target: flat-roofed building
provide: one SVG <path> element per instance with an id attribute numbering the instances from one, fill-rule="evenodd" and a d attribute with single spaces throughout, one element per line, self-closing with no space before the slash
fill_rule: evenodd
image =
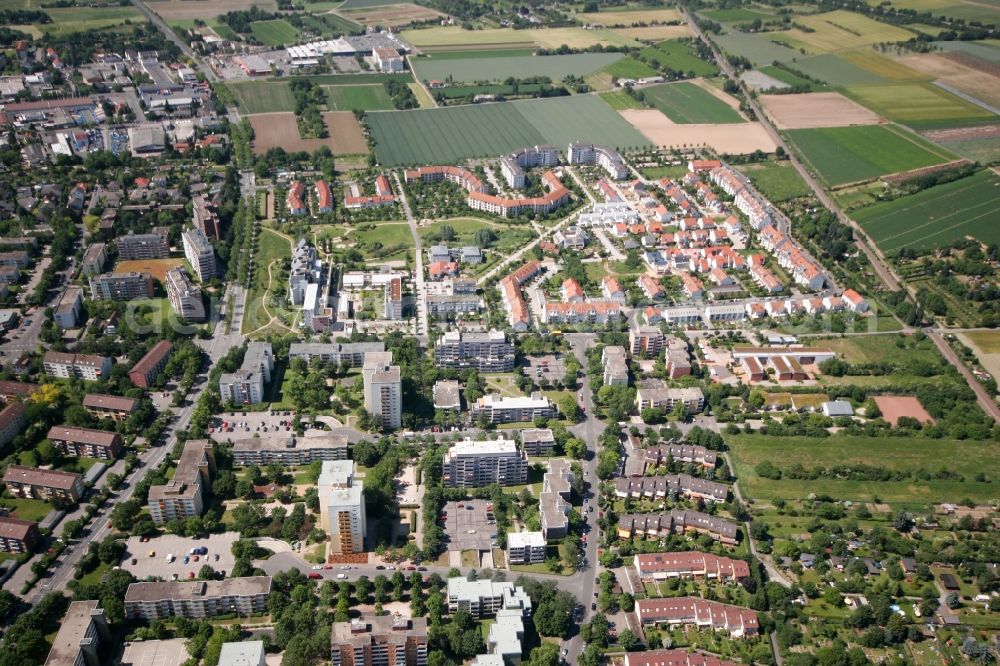
<path id="1" fill-rule="evenodd" d="M 433 396 L 433 405 L 436 410 L 440 410 L 457 412 L 461 411 L 460 385 L 458 381 L 454 380 L 438 380 L 434 385 L 432 392 Z"/>
<path id="2" fill-rule="evenodd" d="M 182 240 L 185 257 L 201 281 L 206 282 L 217 275 L 217 266 L 214 250 L 206 235 L 202 230 L 196 228 L 182 232 Z"/>
<path id="3" fill-rule="evenodd" d="M 149 388 L 163 369 L 172 354 L 173 346 L 169 340 L 162 340 L 152 347 L 129 371 L 129 379 L 136 387 Z"/>
<path id="4" fill-rule="evenodd" d="M 271 374 L 274 368 L 273 350 L 271 344 L 266 342 L 250 342 L 247 347 L 240 369 L 232 373 L 224 373 L 219 376 L 219 388 L 221 400 L 236 405 L 260 403 L 264 400 L 264 388 L 271 380 Z"/>
<path id="5" fill-rule="evenodd" d="M 130 234 L 116 238 L 115 242 L 119 260 L 138 260 L 162 258 L 169 256 L 169 243 L 166 233 L 155 232 L 147 234 Z"/>
<path id="6" fill-rule="evenodd" d="M 214 446 L 210 440 L 190 440 L 185 443 L 180 457 L 177 462 L 174 476 L 162 485 L 151 486 L 148 495 L 148 505 L 153 522 L 158 525 L 163 525 L 175 519 L 183 519 L 200 516 L 203 511 L 203 488 L 209 484 L 215 469 Z"/>
<path id="7" fill-rule="evenodd" d="M 667 650 L 657 650 L 637 652 L 629 652 L 625 654 L 624 666 L 740 666 L 740 662 L 735 662 L 721 659 L 715 655 L 699 652 L 692 652 L 687 649 L 671 649 Z"/>
<path id="8" fill-rule="evenodd" d="M 686 532 L 694 532 L 708 534 L 714 539 L 726 545 L 735 545 L 739 539 L 739 526 L 735 523 L 701 512 L 678 509 L 674 509 L 661 514 L 626 514 L 619 517 L 618 528 L 618 537 L 625 539 L 636 537 L 647 538 L 645 537 L 659 538 L 673 534 L 682 534 Z"/>
<path id="9" fill-rule="evenodd" d="M 77 502 L 84 493 L 84 486 L 82 474 L 52 470 L 45 470 L 15 465 L 9 465 L 5 471 L 3 481 L 11 495 L 22 498 L 47 500 L 58 499 L 70 502 Z"/>
<path id="10" fill-rule="evenodd" d="M 102 273 L 107 262 L 107 247 L 105 243 L 99 242 L 95 242 L 88 245 L 85 251 L 81 264 L 81 272 L 86 277 L 90 277 Z"/>
<path id="11" fill-rule="evenodd" d="M 99 602 L 94 600 L 70 602 L 66 613 L 59 624 L 59 628 L 43 666 L 102 666 L 108 663 L 107 659 L 102 659 L 98 653 L 102 645 L 110 643 L 111 635 L 104 614 L 104 610 L 99 607 Z"/>
<path id="12" fill-rule="evenodd" d="M 503 331 L 492 330 L 487 332 L 473 332 L 451 331 L 444 333 L 436 342 L 434 352 L 435 364 L 439 367 L 455 369 L 473 368 L 481 372 L 510 372 L 514 369 L 515 355 L 513 343 L 508 341 Z"/>
<path id="13" fill-rule="evenodd" d="M 112 363 L 109 357 L 48 351 L 43 356 L 43 366 L 46 375 L 61 378 L 79 378 L 89 381 L 97 381 L 109 376 Z"/>
<path id="14" fill-rule="evenodd" d="M 217 666 L 265 666 L 266 663 L 264 641 L 227 642 L 222 645 Z"/>
<path id="15" fill-rule="evenodd" d="M 26 409 L 23 403 L 19 402 L 11 402 L 0 411 L 0 447 L 6 446 L 10 442 L 26 428 Z"/>
<path id="16" fill-rule="evenodd" d="M 640 355 L 644 355 L 648 357 L 654 357 L 664 350 L 665 342 L 665 336 L 658 328 L 654 326 L 641 325 L 629 330 L 629 342 L 630 352 L 633 356 Z"/>
<path id="17" fill-rule="evenodd" d="M 139 407 L 139 400 L 132 398 L 102 394 L 89 393 L 84 396 L 82 405 L 91 415 L 99 419 L 109 418 L 121 422 L 127 420 Z"/>
<path id="18" fill-rule="evenodd" d="M 337 365 L 346 363 L 351 367 L 363 367 L 365 354 L 369 352 L 383 352 L 385 347 L 383 342 L 329 343 L 295 342 L 289 346 L 289 360 L 301 358 L 311 365 L 317 362 L 322 362 Z"/>
<path id="19" fill-rule="evenodd" d="M 453 444 L 445 455 L 443 462 L 443 477 L 444 485 L 450 487 L 481 487 L 493 484 L 505 486 L 523 484 L 527 482 L 528 467 L 526 453 L 518 450 L 515 442 L 511 440 L 501 439 L 489 441 L 477 441 L 467 440 Z"/>
<path id="20" fill-rule="evenodd" d="M 218 216 L 213 208 L 205 197 L 200 195 L 192 198 L 192 221 L 193 225 L 204 233 L 206 237 L 221 240 L 222 238 L 221 224 Z"/>
<path id="21" fill-rule="evenodd" d="M 9 516 L 1 516 L 0 521 L 0 552 L 24 553 L 31 552 L 40 539 L 38 527 L 36 522 L 17 519 Z"/>
<path id="22" fill-rule="evenodd" d="M 289 466 L 306 465 L 318 460 L 344 460 L 348 458 L 349 447 L 346 435 L 323 435 L 315 437 L 296 437 L 290 436 L 282 440 L 266 439 L 259 437 L 244 439 L 234 442 L 232 450 L 235 466 L 240 467 L 255 465 L 263 466 L 273 462 Z"/>
<path id="23" fill-rule="evenodd" d="M 177 267 L 167 271 L 165 277 L 165 283 L 168 300 L 179 318 L 191 322 L 200 322 L 205 320 L 206 314 L 201 289 L 192 282 L 182 267 Z"/>
<path id="24" fill-rule="evenodd" d="M 568 145 L 567 152 L 567 160 L 569 164 L 596 164 L 605 170 L 612 179 L 620 180 L 628 177 L 629 171 L 620 154 L 613 149 L 603 146 L 580 142 L 573 142 Z"/>
<path id="25" fill-rule="evenodd" d="M 329 552 L 336 555 L 359 553 L 365 551 L 365 538 L 367 533 L 365 504 L 362 481 L 355 477 L 354 462 L 350 460 L 324 461 L 317 484 L 320 504 L 322 525 L 330 537 Z"/>
<path id="26" fill-rule="evenodd" d="M 80 322 L 80 316 L 82 311 L 83 299 L 83 291 L 82 287 L 71 285 L 66 290 L 53 312 L 53 320 L 59 328 L 68 329 L 76 328 Z"/>
<path id="27" fill-rule="evenodd" d="M 688 387 L 686 388 L 639 388 L 636 395 L 636 406 L 640 410 L 648 408 L 664 410 L 670 412 L 679 403 L 683 403 L 686 413 L 698 413 L 704 408 L 704 395 L 701 389 L 696 387 Z"/>
<path id="28" fill-rule="evenodd" d="M 116 432 L 62 425 L 51 427 L 46 436 L 56 447 L 59 451 L 68 456 L 83 456 L 107 460 L 114 460 L 120 455 L 123 445 L 121 435 Z"/>
<path id="29" fill-rule="evenodd" d="M 173 617 L 183 617 L 197 619 L 230 614 L 245 616 L 267 612 L 267 602 L 272 580 L 270 576 L 253 576 L 217 580 L 174 582 L 143 582 L 130 584 L 126 592 L 124 602 L 127 619 L 148 621 Z"/>
<path id="30" fill-rule="evenodd" d="M 672 578 L 705 578 L 713 580 L 736 581 L 749 577 L 751 573 L 747 561 L 695 551 L 640 554 L 635 555 L 633 563 L 637 573 L 642 580 L 664 580 Z"/>
<path id="31" fill-rule="evenodd" d="M 502 609 L 518 610 L 524 618 L 532 615 L 532 602 L 525 590 L 511 582 L 500 582 L 487 579 L 469 580 L 464 577 L 448 578 L 447 587 L 449 612 L 453 614 L 461 610 L 468 611 L 474 618 L 483 618 L 494 616 Z"/>
<path id="32" fill-rule="evenodd" d="M 546 542 L 543 532 L 510 532 L 507 536 L 507 563 L 512 564 L 535 564 L 544 563 L 546 556 Z"/>
<path id="33" fill-rule="evenodd" d="M 151 274 L 132 271 L 120 273 L 105 273 L 91 277 L 89 283 L 92 300 L 125 301 L 136 299 L 151 298 L 154 294 Z"/>
<path id="34" fill-rule="evenodd" d="M 554 435 L 552 429 L 546 429 L 533 428 L 529 429 L 524 429 L 520 431 L 522 446 L 525 453 L 530 456 L 548 456 L 552 454 L 555 443 Z"/>
<path id="35" fill-rule="evenodd" d="M 716 482 L 696 477 L 686 474 L 669 474 L 664 476 L 640 477 L 620 477 L 615 479 L 615 494 L 621 498 L 630 498 L 665 499 L 675 494 L 693 498 L 719 502 L 725 501 L 729 493 L 729 486 Z"/>
<path id="36" fill-rule="evenodd" d="M 758 635 L 760 627 L 757 613 L 749 609 L 694 597 L 677 597 L 679 598 L 646 599 L 636 600 L 636 614 L 642 625 L 692 626 L 727 632 L 731 638 L 741 638 Z"/>
<path id="37" fill-rule="evenodd" d="M 568 530 L 568 515 L 571 509 L 569 502 L 571 494 L 573 477 L 569 461 L 562 459 L 550 459 L 548 465 L 548 470 L 543 477 L 542 491 L 539 496 L 539 509 L 542 534 L 546 540 L 564 537 Z"/>
<path id="38" fill-rule="evenodd" d="M 408 618 L 398 614 L 377 616 L 368 613 L 346 622 L 334 622 L 331 631 L 330 659 L 333 666 L 426 666 L 428 648 L 427 621 L 424 617 Z"/>
<path id="39" fill-rule="evenodd" d="M 400 366 L 391 365 L 392 357 L 391 352 L 369 352 L 365 356 L 362 372 L 365 408 L 385 430 L 399 429 L 402 424 L 402 396 Z"/>
<path id="40" fill-rule="evenodd" d="M 529 397 L 508 397 L 497 394 L 489 394 L 480 398 L 473 406 L 473 416 L 477 417 L 482 413 L 489 423 L 532 422 L 536 417 L 551 418 L 557 415 L 556 407 L 549 398 L 538 392 Z"/>
<path id="41" fill-rule="evenodd" d="M 602 362 L 604 370 L 603 375 L 603 381 L 604 385 L 613 386 L 628 386 L 629 382 L 629 368 L 625 348 L 621 346 L 606 346 L 602 351 Z"/>

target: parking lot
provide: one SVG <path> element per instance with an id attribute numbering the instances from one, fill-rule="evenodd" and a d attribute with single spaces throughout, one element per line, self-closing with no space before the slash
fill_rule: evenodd
<path id="1" fill-rule="evenodd" d="M 537 382 L 543 378 L 553 383 L 564 380 L 566 370 L 564 360 L 562 355 L 557 354 L 555 355 L 544 355 L 525 358 L 525 375 Z"/>
<path id="2" fill-rule="evenodd" d="M 294 434 L 291 425 L 293 415 L 291 411 L 279 411 L 249 412 L 224 413 L 212 420 L 211 427 L 215 430 L 209 434 L 213 440 L 220 441 L 246 439 L 258 433 L 261 437 L 274 436 L 288 437 Z M 223 422 L 229 425 L 224 431 Z"/>
<path id="3" fill-rule="evenodd" d="M 139 537 L 130 537 L 126 544 L 126 552 L 121 567 L 133 574 L 138 579 L 143 580 L 150 576 L 170 580 L 175 573 L 179 579 L 188 579 L 192 571 L 196 576 L 203 565 L 207 564 L 219 573 L 227 574 L 232 571 L 235 561 L 231 551 L 232 544 L 240 537 L 235 531 L 196 539 L 172 535 L 166 535 L 153 538 L 146 542 L 142 542 Z M 197 563 L 189 553 L 190 548 L 205 547 L 209 550 L 206 555 L 198 556 Z M 171 564 L 165 560 L 168 554 L 174 555 L 174 560 Z M 182 561 L 185 556 L 189 557 L 189 563 Z"/>
<path id="4" fill-rule="evenodd" d="M 487 500 L 470 500 L 461 502 L 449 502 L 445 504 L 444 510 L 447 514 L 445 521 L 445 532 L 447 536 L 449 550 L 490 550 L 496 534 L 496 524 L 492 517 L 492 512 L 487 512 Z"/>

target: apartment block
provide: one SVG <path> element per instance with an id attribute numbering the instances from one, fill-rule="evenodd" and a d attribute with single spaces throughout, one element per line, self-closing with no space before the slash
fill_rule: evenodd
<path id="1" fill-rule="evenodd" d="M 664 476 L 640 477 L 620 477 L 615 479 L 615 488 L 616 496 L 623 498 L 643 498 L 657 500 L 665 499 L 673 495 L 679 495 L 716 502 L 722 502 L 727 499 L 729 492 L 729 486 L 716 482 L 684 474 L 669 474 Z"/>
<path id="2" fill-rule="evenodd" d="M 182 240 L 185 256 L 201 281 L 205 282 L 217 276 L 217 266 L 214 250 L 206 235 L 202 230 L 196 228 L 182 233 Z"/>
<path id="3" fill-rule="evenodd" d="M 445 455 L 443 462 L 443 480 L 446 487 L 480 487 L 496 483 L 503 486 L 523 484 L 527 482 L 528 467 L 526 453 L 518 450 L 515 441 L 502 439 L 490 441 L 476 441 L 468 440 L 453 444 Z"/>
<path id="4" fill-rule="evenodd" d="M 3 481 L 12 496 L 22 498 L 47 500 L 58 499 L 70 502 L 77 502 L 84 493 L 84 485 L 82 475 L 75 473 L 50 470 L 45 470 L 14 465 L 9 465 L 5 471 Z"/>
<path id="5" fill-rule="evenodd" d="M 384 291 L 384 318 L 390 320 L 401 320 L 403 316 L 402 279 L 395 276 L 385 284 Z"/>
<path id="6" fill-rule="evenodd" d="M 461 411 L 461 407 L 460 386 L 458 381 L 452 380 L 438 380 L 434 385 L 432 391 L 433 405 L 436 410 L 451 411 L 457 413 Z"/>
<path id="7" fill-rule="evenodd" d="M 629 382 L 629 368 L 625 348 L 621 346 L 607 346 L 602 350 L 603 378 L 604 385 L 613 386 L 628 386 Z"/>
<path id="8" fill-rule="evenodd" d="M 268 576 L 255 576 L 203 581 L 167 582 L 145 582 L 129 584 L 124 600 L 126 619 L 147 621 L 177 617 L 198 619 L 230 614 L 245 616 L 266 613 L 268 596 L 270 592 L 272 579 Z"/>
<path id="9" fill-rule="evenodd" d="M 712 580 L 720 580 L 737 581 L 751 576 L 749 566 L 746 561 L 695 551 L 636 554 L 633 563 L 637 573 L 642 580 L 664 580 L 672 578 L 704 578 Z"/>
<path id="10" fill-rule="evenodd" d="M 152 347 L 129 371 L 129 379 L 136 387 L 148 388 L 153 384 L 171 356 L 173 348 L 172 343 L 166 340 L 162 340 Z"/>
<path id="11" fill-rule="evenodd" d="M 564 537 L 568 530 L 568 515 L 571 509 L 569 502 L 572 490 L 573 477 L 569 461 L 562 459 L 551 459 L 548 464 L 548 470 L 543 477 L 542 491 L 539 496 L 539 509 L 542 535 L 546 540 Z"/>
<path id="12" fill-rule="evenodd" d="M 208 440 L 188 440 L 185 444 L 180 457 L 177 462 L 174 476 L 164 484 L 151 487 L 148 494 L 148 505 L 153 522 L 158 525 L 166 524 L 172 520 L 200 516 L 203 510 L 203 487 L 208 485 L 215 470 L 215 463 L 213 443 Z"/>
<path id="13" fill-rule="evenodd" d="M 524 617 L 530 617 L 533 609 L 531 599 L 522 587 L 517 587 L 511 582 L 500 582 L 484 579 L 471 581 L 463 577 L 448 578 L 447 587 L 449 612 L 453 614 L 461 610 L 468 611 L 474 618 L 482 618 L 494 616 L 502 609 L 518 610 Z"/>
<path id="14" fill-rule="evenodd" d="M 512 372 L 515 361 L 515 352 L 513 343 L 507 340 L 505 333 L 501 331 L 474 332 L 450 331 L 442 335 L 435 344 L 434 357 L 436 366 L 454 369 L 462 369 L 473 368 L 481 372 Z"/>
<path id="15" fill-rule="evenodd" d="M 3 515 L 0 519 L 0 551 L 16 553 L 22 553 L 31 552 L 40 539 L 40 534 L 36 522 L 17 519 Z"/>
<path id="16" fill-rule="evenodd" d="M 26 425 L 26 409 L 23 403 L 19 402 L 10 402 L 0 413 L 0 447 L 4 447 L 25 429 Z"/>
<path id="17" fill-rule="evenodd" d="M 426 666 L 428 646 L 427 629 L 427 619 L 423 617 L 409 619 L 398 614 L 379 616 L 365 614 L 347 622 L 334 622 L 331 631 L 330 657 L 332 666 Z"/>
<path id="18" fill-rule="evenodd" d="M 704 395 L 701 389 L 696 387 L 687 388 L 669 388 L 665 389 L 653 388 L 639 388 L 636 397 L 636 405 L 639 410 L 648 408 L 659 409 L 669 412 L 680 402 L 684 405 L 686 413 L 698 413 L 704 408 Z"/>
<path id="19" fill-rule="evenodd" d="M 322 525 L 330 537 L 329 552 L 338 555 L 364 552 L 367 532 L 363 482 L 355 477 L 354 462 L 350 460 L 323 461 L 318 486 Z"/>
<path id="20" fill-rule="evenodd" d="M 682 534 L 688 532 L 694 532 L 708 534 L 714 539 L 726 545 L 735 545 L 739 539 L 739 526 L 735 523 L 701 512 L 677 509 L 660 514 L 626 514 L 619 517 L 618 528 L 618 537 L 625 539 L 636 537 L 647 537 L 658 538 L 672 534 Z"/>
<path id="21" fill-rule="evenodd" d="M 274 365 L 273 351 L 270 343 L 262 342 L 249 342 L 240 369 L 233 373 L 224 373 L 219 376 L 219 388 L 221 400 L 235 405 L 259 403 L 263 401 L 265 386 L 270 383 Z"/>
<path id="22" fill-rule="evenodd" d="M 512 564 L 535 564 L 544 563 L 546 556 L 546 541 L 542 532 L 509 532 L 507 538 L 507 563 Z"/>
<path id="23" fill-rule="evenodd" d="M 235 466 L 240 467 L 255 465 L 263 466 L 272 463 L 293 466 L 309 464 L 318 460 L 346 460 L 350 451 L 346 435 L 324 435 L 316 437 L 289 437 L 283 442 L 255 437 L 234 442 L 232 451 Z"/>
<path id="24" fill-rule="evenodd" d="M 59 451 L 68 456 L 83 456 L 107 460 L 114 460 L 121 454 L 123 443 L 121 436 L 117 432 L 61 425 L 51 427 L 46 436 Z"/>
<path id="25" fill-rule="evenodd" d="M 115 244 L 117 249 L 119 260 L 137 260 L 161 258 L 169 256 L 169 243 L 166 233 L 153 231 L 155 233 L 143 234 L 130 234 L 116 238 Z"/>
<path id="26" fill-rule="evenodd" d="M 642 449 L 644 472 L 649 471 L 665 464 L 671 459 L 676 462 L 697 464 L 707 469 L 713 469 L 717 466 L 718 457 L 717 453 L 702 446 L 686 444 L 672 444 Z"/>
<path id="27" fill-rule="evenodd" d="M 105 273 L 90 278 L 89 284 L 92 300 L 121 301 L 153 297 L 153 291 L 152 276 L 148 273 L 133 272 L 120 273 Z"/>
<path id="28" fill-rule="evenodd" d="M 628 169 L 619 153 L 613 149 L 603 146 L 579 142 L 569 143 L 567 150 L 568 164 L 596 164 L 605 170 L 611 178 L 618 180 L 627 178 L 629 174 Z"/>
<path id="29" fill-rule="evenodd" d="M 99 602 L 94 600 L 71 602 L 65 615 L 59 623 L 59 628 L 43 666 L 102 666 L 108 662 L 97 653 L 105 645 L 110 645 L 112 638 L 103 610 L 99 606 Z"/>
<path id="30" fill-rule="evenodd" d="M 168 299 L 176 314 L 180 319 L 191 322 L 202 322 L 207 318 L 201 289 L 192 282 L 182 267 L 177 267 L 167 271 L 165 277 L 165 284 Z"/>
<path id="31" fill-rule="evenodd" d="M 252 641 L 229 642 L 223 643 L 219 655 L 218 666 L 266 666 L 266 659 L 264 642 L 260 640 Z"/>
<path id="32" fill-rule="evenodd" d="M 529 456 L 546 456 L 551 455 L 555 444 L 554 435 L 552 429 L 542 429 L 532 428 L 530 429 L 523 429 L 520 433 L 523 451 Z"/>
<path id="33" fill-rule="evenodd" d="M 364 365 L 365 354 L 369 352 L 384 352 L 384 342 L 328 343 L 294 342 L 289 346 L 289 361 L 299 358 L 305 360 L 309 365 L 320 362 L 339 366 L 345 362 L 351 367 L 360 367 Z"/>
<path id="34" fill-rule="evenodd" d="M 0 380 L 0 398 L 6 402 L 24 399 L 32 395 L 39 389 L 39 385 L 31 383 L 6 380 Z"/>
<path id="35" fill-rule="evenodd" d="M 72 285 L 67 288 L 53 312 L 53 319 L 57 326 L 64 329 L 69 329 L 76 328 L 80 323 L 83 301 L 83 291 L 82 287 Z"/>
<path id="36" fill-rule="evenodd" d="M 665 337 L 658 327 L 641 325 L 637 327 L 629 330 L 629 342 L 630 352 L 633 356 L 640 355 L 644 355 L 651 358 L 656 356 L 663 351 L 665 344 Z"/>
<path id="37" fill-rule="evenodd" d="M 196 196 L 192 198 L 192 222 L 194 226 L 206 235 L 206 237 L 221 240 L 222 236 L 221 224 L 218 216 L 213 208 L 204 196 Z"/>
<path id="38" fill-rule="evenodd" d="M 93 417 L 100 419 L 109 418 L 121 422 L 126 420 L 139 408 L 139 400 L 131 398 L 102 394 L 88 393 L 83 398 L 82 405 Z"/>
<path id="39" fill-rule="evenodd" d="M 81 264 L 81 271 L 84 276 L 89 277 L 104 272 L 104 267 L 107 262 L 107 247 L 105 243 L 99 242 L 95 242 L 88 245 L 85 251 Z"/>
<path id="40" fill-rule="evenodd" d="M 110 374 L 112 362 L 110 358 L 100 356 L 47 351 L 43 357 L 43 366 L 46 375 L 61 378 L 79 378 L 90 381 L 96 381 L 106 377 Z"/>
<path id="41" fill-rule="evenodd" d="M 477 417 L 482 414 L 490 423 L 529 422 L 533 421 L 536 417 L 549 418 L 556 416 L 557 412 L 556 408 L 549 398 L 538 392 L 529 397 L 505 397 L 498 394 L 489 394 L 480 398 L 473 406 L 473 416 Z"/>
<path id="42" fill-rule="evenodd" d="M 695 597 L 636 600 L 636 614 L 643 626 L 656 625 L 666 625 L 672 627 L 689 626 L 727 632 L 731 638 L 753 637 L 759 633 L 759 620 L 756 612 L 752 610 Z"/>
<path id="43" fill-rule="evenodd" d="M 365 356 L 362 372 L 366 410 L 380 423 L 382 428 L 389 430 L 399 429 L 402 424 L 402 395 L 400 371 L 399 366 L 391 365 L 392 356 L 391 352 L 369 352 Z"/>

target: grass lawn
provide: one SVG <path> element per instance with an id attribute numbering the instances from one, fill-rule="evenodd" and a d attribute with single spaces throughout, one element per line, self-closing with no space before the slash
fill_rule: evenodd
<path id="1" fill-rule="evenodd" d="M 657 63 L 662 68 L 669 68 L 675 71 L 688 73 L 694 76 L 714 76 L 718 74 L 718 69 L 714 64 L 699 58 L 689 46 L 677 40 L 666 40 L 653 46 L 642 49 L 641 54 L 646 59 Z"/>
<path id="2" fill-rule="evenodd" d="M 2 498 L 0 501 L 0 507 L 8 509 L 15 518 L 37 522 L 42 520 L 48 513 L 52 511 L 53 507 L 46 502 L 34 499 L 24 499 L 18 498 L 14 499 Z"/>
<path id="3" fill-rule="evenodd" d="M 826 494 L 838 499 L 869 501 L 876 497 L 887 503 L 923 506 L 938 502 L 958 502 L 965 498 L 984 502 L 996 497 L 995 488 L 992 483 L 973 481 L 975 475 L 983 471 L 990 479 L 1000 478 L 1000 443 L 910 438 L 883 438 L 836 436 L 821 439 L 804 437 L 765 437 L 754 435 L 725 436 L 742 493 L 749 498 L 767 500 L 782 499 L 791 500 L 804 498 L 812 494 Z M 943 468 L 962 475 L 963 479 L 918 479 L 913 477 L 903 481 L 858 481 L 832 477 L 813 479 L 790 479 L 786 471 L 797 463 L 806 468 L 861 464 L 897 471 L 916 472 L 920 469 L 932 474 Z M 766 479 L 755 474 L 755 466 L 764 461 L 769 461 L 785 473 L 780 480 Z"/>
<path id="4" fill-rule="evenodd" d="M 428 242 L 439 233 L 441 227 L 447 226 L 455 231 L 455 239 L 446 243 L 450 245 L 471 245 L 477 231 L 487 228 L 498 228 L 483 218 L 461 217 L 435 220 L 431 225 L 419 227 L 418 232 L 423 242 Z M 503 233 L 498 229 L 498 236 Z"/>
<path id="5" fill-rule="evenodd" d="M 769 199 L 773 201 L 784 201 L 810 194 L 811 190 L 788 161 L 744 165 L 739 167 L 754 183 L 759 190 Z"/>
<path id="6" fill-rule="evenodd" d="M 847 86 L 845 94 L 879 114 L 891 120 L 924 129 L 979 124 L 1000 119 L 995 115 L 984 109 L 929 83 L 914 82 L 891 85 L 863 85 Z"/>
<path id="7" fill-rule="evenodd" d="M 283 19 L 274 19 L 276 20 L 256 21 L 250 24 L 252 34 L 262 43 L 269 46 L 279 46 L 294 42 L 297 38 L 300 31 Z"/>
<path id="8" fill-rule="evenodd" d="M 380 84 L 369 84 L 371 85 L 347 86 L 323 86 L 327 96 L 327 104 L 330 110 L 345 111 L 391 110 L 395 108 L 384 86 Z"/>
<path id="9" fill-rule="evenodd" d="M 80 584 L 88 586 L 99 584 L 105 574 L 112 568 L 110 564 L 102 562 L 92 571 L 84 575 L 79 581 Z"/>
<path id="10" fill-rule="evenodd" d="M 253 281 L 248 298 L 247 308 L 242 324 L 242 332 L 246 333 L 265 324 L 269 319 L 263 307 L 264 299 L 267 295 L 268 283 L 268 266 L 281 259 L 291 257 L 291 247 L 287 239 L 279 235 L 272 230 L 263 227 L 258 237 L 258 244 L 255 259 L 256 268 Z"/>
<path id="11" fill-rule="evenodd" d="M 369 258 L 384 261 L 400 260 L 405 258 L 414 245 L 408 224 L 404 223 L 382 223 L 375 225 L 365 224 L 355 230 L 353 236 L 357 241 L 357 248 Z"/>
<path id="12" fill-rule="evenodd" d="M 601 93 L 600 96 L 611 108 L 616 110 L 639 109 L 644 108 L 643 104 L 624 91 L 613 91 L 609 92 Z"/>
<path id="13" fill-rule="evenodd" d="M 295 111 L 295 102 L 287 81 L 250 81 L 248 82 L 232 82 L 225 84 L 235 97 L 241 112 L 248 114 Z"/>
<path id="14" fill-rule="evenodd" d="M 461 567 L 479 568 L 480 564 L 480 560 L 478 551 L 472 550 L 463 550 L 461 553 Z"/>
<path id="15" fill-rule="evenodd" d="M 658 71 L 645 63 L 631 57 L 627 57 L 618 61 L 603 70 L 615 77 L 622 78 L 637 79 L 645 77 L 650 77 L 658 75 Z"/>
<path id="16" fill-rule="evenodd" d="M 641 90 L 647 102 L 662 112 L 675 122 L 682 124 L 711 123 L 742 123 L 746 120 L 735 110 L 716 96 L 695 84 L 687 82 L 679 82 L 648 87 Z"/>

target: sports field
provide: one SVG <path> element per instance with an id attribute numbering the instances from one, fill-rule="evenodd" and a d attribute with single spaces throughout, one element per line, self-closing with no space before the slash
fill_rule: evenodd
<path id="1" fill-rule="evenodd" d="M 845 90 L 846 94 L 870 109 L 891 120 L 920 128 L 951 127 L 1000 120 L 997 116 L 934 85 L 925 83 L 903 83 L 892 85 L 868 85 L 848 86 Z"/>
<path id="2" fill-rule="evenodd" d="M 610 65 L 625 57 L 620 53 L 588 53 L 582 54 L 544 56 L 525 56 L 459 59 L 453 58 L 438 59 L 434 57 L 416 59 L 412 61 L 417 78 L 424 81 L 437 80 L 444 81 L 449 79 L 455 82 L 501 81 L 510 77 L 521 78 L 544 76 L 556 82 L 560 81 L 568 75 L 584 76 Z"/>
<path id="3" fill-rule="evenodd" d="M 956 502 L 968 497 L 978 501 L 996 499 L 995 484 L 973 481 L 976 475 L 982 471 L 992 480 L 1000 473 L 1000 443 L 912 438 L 880 438 L 837 436 L 822 439 L 803 437 L 765 437 L 753 435 L 725 436 L 743 495 L 755 499 L 800 499 L 813 494 L 826 494 L 842 500 L 869 501 L 876 497 L 885 502 L 926 505 L 937 502 Z M 789 479 L 788 472 L 794 464 L 805 468 L 862 465 L 915 474 L 905 481 L 858 481 L 839 478 Z M 767 460 L 784 473 L 777 481 L 756 475 L 755 466 Z M 965 478 L 918 480 L 917 471 L 936 472 L 943 467 Z"/>
<path id="4" fill-rule="evenodd" d="M 809 32 L 796 28 L 786 31 L 769 34 L 771 38 L 785 42 L 794 48 L 802 48 L 811 53 L 825 53 L 856 49 L 878 43 L 904 41 L 913 37 L 916 33 L 871 19 L 863 15 L 844 10 L 837 10 L 820 14 L 800 16 L 796 16 L 795 21 L 813 30 Z"/>
<path id="5" fill-rule="evenodd" d="M 854 212 L 853 216 L 884 253 L 905 247 L 924 248 L 942 247 L 969 235 L 984 243 L 1000 243 L 1000 177 L 990 171 L 982 171 L 970 177 L 935 187 L 888 202 L 880 203 Z"/>
<path id="6" fill-rule="evenodd" d="M 225 84 L 235 97 L 241 113 L 250 114 L 294 111 L 295 103 L 287 81 L 249 81 L 245 82 L 230 82 Z"/>
<path id="7" fill-rule="evenodd" d="M 149 273 L 154 279 L 162 283 L 164 281 L 166 272 L 170 269 L 183 265 L 184 259 L 179 258 L 166 258 L 142 260 L 127 260 L 119 261 L 115 267 L 115 271 L 124 273 L 131 272 Z"/>
<path id="8" fill-rule="evenodd" d="M 250 24 L 251 30 L 254 37 L 262 43 L 269 46 L 279 46 L 292 43 L 297 39 L 299 32 L 296 28 L 283 19 L 274 19 L 276 20 L 257 21 Z"/>
<path id="9" fill-rule="evenodd" d="M 631 26 L 638 24 L 663 23 L 673 22 L 681 20 L 680 12 L 675 9 L 652 9 L 617 11 L 608 11 L 593 13 L 579 13 L 578 18 L 591 24 L 602 25 L 606 27 Z"/>
<path id="10" fill-rule="evenodd" d="M 790 130 L 786 133 L 807 161 L 828 187 L 875 178 L 883 175 L 948 162 L 951 158 L 943 150 L 900 128 L 882 125 Z"/>
<path id="11" fill-rule="evenodd" d="M 640 55 L 648 61 L 657 63 L 660 68 L 666 67 L 679 72 L 692 73 L 696 76 L 714 76 L 719 72 L 714 64 L 698 58 L 692 49 L 682 42 L 674 40 L 667 40 L 657 44 L 653 47 L 648 47 L 641 50 Z"/>
<path id="12" fill-rule="evenodd" d="M 692 83 L 686 82 L 678 82 L 647 87 L 640 89 L 647 103 L 658 109 L 675 122 L 681 124 L 709 124 L 742 123 L 746 120 L 735 110 L 715 95 Z"/>
<path id="13" fill-rule="evenodd" d="M 607 144 L 621 148 L 650 146 L 649 142 L 599 98 L 591 94 L 571 97 L 529 100 L 499 104 L 474 105 L 400 112 L 375 112 L 367 114 L 366 119 L 376 144 L 376 152 L 381 164 L 388 166 L 430 164 L 453 164 L 467 158 L 495 156 L 521 147 L 545 143 L 562 146 L 576 140 Z"/>
<path id="14" fill-rule="evenodd" d="M 395 108 L 384 86 L 380 84 L 369 84 L 371 85 L 348 86 L 322 86 L 327 94 L 327 103 L 330 110 L 338 111 L 371 110 L 390 110 Z"/>

